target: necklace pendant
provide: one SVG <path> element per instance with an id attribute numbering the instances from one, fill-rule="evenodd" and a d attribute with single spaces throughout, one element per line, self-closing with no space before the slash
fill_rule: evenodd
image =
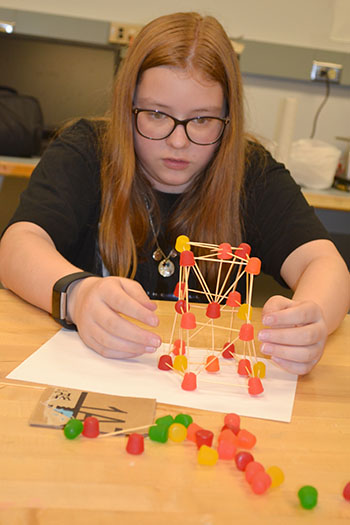
<path id="1" fill-rule="evenodd" d="M 164 258 L 164 255 L 161 249 L 159 248 L 158 248 L 153 252 L 152 257 L 155 261 L 161 261 L 162 258 Z"/>
<path id="2" fill-rule="evenodd" d="M 158 270 L 159 274 L 163 277 L 169 277 L 174 274 L 175 270 L 175 266 L 173 262 L 171 260 L 167 259 L 163 259 L 159 264 L 158 266 Z"/>

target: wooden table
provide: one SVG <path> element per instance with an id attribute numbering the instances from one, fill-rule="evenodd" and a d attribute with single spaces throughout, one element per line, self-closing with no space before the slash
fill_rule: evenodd
<path id="1" fill-rule="evenodd" d="M 255 496 L 233 462 L 220 461 L 215 467 L 198 466 L 194 445 L 190 442 L 160 444 L 146 440 L 144 455 L 131 457 L 125 452 L 126 437 L 119 437 L 102 440 L 89 440 L 82 438 L 71 441 L 65 439 L 62 431 L 28 426 L 28 419 L 41 394 L 41 389 L 9 386 L 0 389 L 1 436 L 0 483 L 0 522 L 6 524 L 82 524 L 193 525 L 278 523 L 283 524 L 295 523 L 298 518 L 306 523 L 350 523 L 350 504 L 342 498 L 342 489 L 350 479 L 350 316 L 329 339 L 324 357 L 311 374 L 299 379 L 293 416 L 291 424 L 242 417 L 242 426 L 256 434 L 258 441 L 253 451 L 255 458 L 266 466 L 277 465 L 283 469 L 286 478 L 283 485 L 262 496 Z M 6 290 L 0 290 L 0 365 L 2 379 L 57 331 L 58 327 L 48 314 L 29 305 Z M 217 435 L 222 425 L 224 415 L 195 409 L 186 410 L 173 406 L 158 404 L 157 416 L 189 412 L 198 424 L 213 431 Z M 311 511 L 300 508 L 297 497 L 297 490 L 304 484 L 314 485 L 319 490 L 319 504 Z M 167 338 L 173 314 L 173 304 L 159 303 L 160 334 Z M 259 327 L 259 309 L 254 312 Z"/>
<path id="2" fill-rule="evenodd" d="M 39 161 L 39 158 L 30 158 L 12 157 L 0 156 L 0 176 L 15 177 L 21 177 L 30 178 L 32 172 L 34 168 Z"/>
<path id="3" fill-rule="evenodd" d="M 350 193 L 333 188 L 328 189 L 324 190 L 314 190 L 303 188 L 302 191 L 306 199 L 310 205 L 316 208 L 327 209 L 342 211 L 350 211 Z"/>

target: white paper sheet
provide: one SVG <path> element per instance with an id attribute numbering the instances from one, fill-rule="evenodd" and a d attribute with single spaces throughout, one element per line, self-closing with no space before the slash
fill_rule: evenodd
<path id="1" fill-rule="evenodd" d="M 250 396 L 246 387 L 241 388 L 227 383 L 247 385 L 247 379 L 238 376 L 233 360 L 222 360 L 221 371 L 213 375 L 204 371 L 198 375 L 196 391 L 186 392 L 181 387 L 182 377 L 173 371 L 160 371 L 157 366 L 159 354 L 164 353 L 162 346 L 155 354 L 148 354 L 135 359 L 116 360 L 103 358 L 84 344 L 77 333 L 62 329 L 6 377 L 13 379 L 91 391 L 108 394 L 141 397 L 156 398 L 158 402 L 227 413 L 234 412 L 245 416 L 289 422 L 291 419 L 297 381 L 297 376 L 289 374 L 280 369 L 269 361 L 261 359 L 266 365 L 266 377 L 262 380 L 265 392 L 258 396 Z M 218 381 L 217 384 L 205 381 Z"/>

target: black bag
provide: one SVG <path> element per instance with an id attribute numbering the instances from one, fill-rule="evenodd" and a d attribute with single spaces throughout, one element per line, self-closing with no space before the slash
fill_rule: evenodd
<path id="1" fill-rule="evenodd" d="M 20 95 L 15 89 L 0 86 L 0 155 L 26 157 L 40 155 L 42 137 L 43 133 L 43 117 L 41 108 L 38 100 L 34 97 L 25 95 Z"/>

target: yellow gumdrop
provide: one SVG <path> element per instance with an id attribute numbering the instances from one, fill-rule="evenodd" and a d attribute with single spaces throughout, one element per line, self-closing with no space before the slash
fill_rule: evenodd
<path id="1" fill-rule="evenodd" d="M 176 355 L 173 362 L 173 368 L 182 372 L 186 370 L 188 365 L 188 361 L 186 356 L 184 355 Z"/>
<path id="2" fill-rule="evenodd" d="M 190 240 L 187 236 L 183 235 L 179 235 L 176 240 L 175 247 L 176 251 L 180 252 L 190 250 Z"/>
<path id="3" fill-rule="evenodd" d="M 202 445 L 199 450 L 197 458 L 198 459 L 198 463 L 202 465 L 208 465 L 212 466 L 216 464 L 218 460 L 218 451 L 206 445 Z"/>
<path id="4" fill-rule="evenodd" d="M 258 361 L 254 364 L 253 369 L 253 373 L 254 377 L 258 377 L 261 379 L 265 377 L 266 373 L 266 368 L 265 363 L 261 362 L 262 361 Z"/>
<path id="5" fill-rule="evenodd" d="M 247 321 L 248 313 L 248 308 L 249 308 L 248 304 L 244 303 L 239 307 L 237 314 L 238 318 L 244 321 Z M 250 321 L 251 321 L 252 312 L 252 308 L 250 308 L 249 322 Z"/>
<path id="6" fill-rule="evenodd" d="M 168 431 L 168 437 L 171 441 L 176 442 L 181 442 L 185 440 L 187 436 L 187 429 L 183 424 L 179 423 L 174 423 L 169 426 Z"/>
<path id="7" fill-rule="evenodd" d="M 284 480 L 284 474 L 282 470 L 277 466 L 270 466 L 266 471 L 266 472 L 271 478 L 271 488 L 277 487 L 278 486 L 282 484 Z"/>

